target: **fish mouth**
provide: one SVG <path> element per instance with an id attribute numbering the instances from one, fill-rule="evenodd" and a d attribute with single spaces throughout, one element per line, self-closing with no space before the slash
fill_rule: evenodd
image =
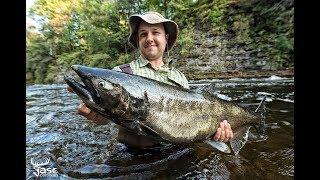
<path id="1" fill-rule="evenodd" d="M 80 78 L 82 82 L 82 83 L 79 82 L 75 80 L 75 78 L 69 75 L 65 75 L 64 77 L 64 81 L 68 84 L 67 85 L 71 87 L 72 89 L 85 103 L 93 108 L 98 109 L 96 108 L 101 109 L 96 105 L 100 103 L 100 97 L 98 93 L 93 86 L 91 79 L 92 75 L 85 70 L 83 66 L 79 65 L 72 65 L 71 67 L 73 70 Z"/>

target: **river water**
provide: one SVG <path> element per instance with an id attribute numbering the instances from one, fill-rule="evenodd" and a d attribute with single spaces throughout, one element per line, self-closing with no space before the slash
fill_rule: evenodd
<path id="1" fill-rule="evenodd" d="M 213 94 L 223 99 L 235 102 L 248 108 L 255 108 L 264 96 L 266 96 L 266 129 L 264 139 L 257 141 L 248 141 L 238 155 L 221 153 L 206 146 L 197 145 L 183 146 L 170 145 L 163 147 L 140 151 L 129 149 L 123 144 L 116 142 L 117 129 L 113 123 L 102 125 L 97 125 L 76 114 L 76 110 L 81 101 L 76 95 L 68 92 L 65 84 L 35 85 L 27 85 L 26 90 L 26 179 L 35 179 L 39 176 L 43 179 L 148 179 L 258 179 L 294 179 L 294 79 L 272 76 L 268 78 L 250 79 L 229 79 L 221 80 L 217 79 L 196 81 L 190 81 L 191 89 L 200 92 L 209 85 Z"/>

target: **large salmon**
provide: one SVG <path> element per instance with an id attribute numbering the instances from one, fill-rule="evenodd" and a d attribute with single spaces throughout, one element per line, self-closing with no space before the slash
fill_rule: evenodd
<path id="1" fill-rule="evenodd" d="M 261 123 L 261 117 L 245 109 L 234 103 L 220 99 L 208 93 L 199 93 L 139 76 L 111 70 L 99 68 L 94 68 L 78 65 L 73 65 L 72 68 L 82 80 L 83 84 L 78 83 L 75 79 L 69 76 L 65 76 L 65 81 L 86 104 L 90 108 L 95 110 L 115 123 L 122 126 L 135 133 L 150 136 L 160 140 L 168 141 L 172 143 L 180 143 L 205 142 L 214 146 L 221 145 L 220 150 L 226 152 L 230 152 L 229 147 L 224 147 L 224 143 L 215 142 L 210 139 L 216 131 L 221 121 L 227 119 L 236 135 L 230 142 L 232 149 L 237 154 L 246 141 L 250 127 Z"/>

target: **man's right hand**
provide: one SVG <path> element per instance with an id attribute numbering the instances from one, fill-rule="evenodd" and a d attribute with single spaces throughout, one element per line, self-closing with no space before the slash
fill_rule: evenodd
<path id="1" fill-rule="evenodd" d="M 107 124 L 109 120 L 96 112 L 91 110 L 90 108 L 86 107 L 85 103 L 83 103 L 79 105 L 77 112 L 78 114 L 83 116 L 87 118 L 87 119 L 92 121 L 96 123 L 97 124 L 102 125 Z M 67 90 L 70 92 L 74 93 L 73 89 L 69 86 L 67 86 Z"/>

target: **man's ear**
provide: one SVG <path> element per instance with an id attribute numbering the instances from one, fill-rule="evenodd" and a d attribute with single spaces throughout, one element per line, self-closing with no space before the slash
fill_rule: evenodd
<path id="1" fill-rule="evenodd" d="M 166 34 L 166 39 L 168 42 L 169 35 L 170 34 Z"/>

